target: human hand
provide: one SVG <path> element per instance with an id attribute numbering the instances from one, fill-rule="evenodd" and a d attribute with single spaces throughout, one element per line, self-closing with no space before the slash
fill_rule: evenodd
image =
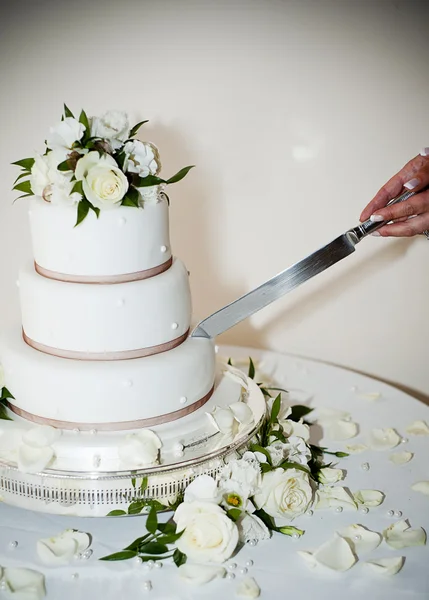
<path id="1" fill-rule="evenodd" d="M 409 237 L 420 234 L 429 229 L 429 190 L 425 188 L 429 185 L 429 148 L 424 148 L 420 154 L 411 160 L 379 190 L 362 212 L 360 217 L 361 223 L 369 218 L 374 222 L 393 221 L 393 223 L 383 226 L 372 234 L 387 237 Z M 405 191 L 404 188 L 417 193 L 407 200 L 387 207 L 389 201 Z"/>

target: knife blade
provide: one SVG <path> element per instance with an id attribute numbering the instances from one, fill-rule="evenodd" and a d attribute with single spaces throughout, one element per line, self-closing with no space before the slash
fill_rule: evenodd
<path id="1" fill-rule="evenodd" d="M 349 230 L 329 243 L 300 261 L 294 264 L 251 291 L 217 311 L 200 322 L 191 333 L 191 337 L 214 338 L 260 310 L 345 258 L 354 253 L 356 245 L 369 234 L 384 226 L 386 222 L 375 222 L 368 220 Z M 388 205 L 405 201 L 417 192 L 407 191 L 390 201 Z"/>

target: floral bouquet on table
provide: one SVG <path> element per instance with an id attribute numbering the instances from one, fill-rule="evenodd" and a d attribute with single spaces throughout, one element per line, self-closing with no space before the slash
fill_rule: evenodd
<path id="1" fill-rule="evenodd" d="M 151 143 L 134 139 L 141 126 L 148 121 L 142 121 L 130 128 L 127 114 L 119 111 L 108 111 L 101 117 L 88 117 L 83 109 L 78 120 L 65 104 L 61 121 L 51 128 L 46 140 L 45 154 L 13 162 L 23 170 L 17 178 L 13 189 L 24 193 L 20 197 L 36 195 L 55 205 L 71 205 L 77 207 L 77 226 L 81 223 L 92 209 L 98 218 L 100 210 L 111 209 L 118 206 L 143 207 L 145 203 L 156 203 L 164 194 L 164 186 L 182 180 L 193 166 L 187 166 L 166 180 L 159 177 L 161 166 L 158 149 Z"/>
<path id="2" fill-rule="evenodd" d="M 258 433 L 247 451 L 228 460 L 215 478 L 204 474 L 195 478 L 181 497 L 168 507 L 156 501 L 140 499 L 132 503 L 128 512 L 132 514 L 149 511 L 146 524 L 148 533 L 121 551 L 102 558 L 109 561 L 134 559 L 140 562 L 157 561 L 172 557 L 181 570 L 183 578 L 208 580 L 225 574 L 225 569 L 219 565 L 231 557 L 243 544 L 256 545 L 259 541 L 268 539 L 275 533 L 296 537 L 303 535 L 304 531 L 290 523 L 307 512 L 311 513 L 313 503 L 319 502 L 318 491 L 319 483 L 335 483 L 342 478 L 343 472 L 323 463 L 324 452 L 345 458 L 346 452 L 332 452 L 309 443 L 310 427 L 303 418 L 313 410 L 303 405 L 288 406 L 286 391 L 259 382 L 267 404 L 266 417 Z M 158 523 L 157 512 L 166 509 L 175 510 L 172 519 L 166 523 Z M 242 379 L 243 373 L 229 363 L 227 369 L 234 379 Z M 250 358 L 248 376 L 255 379 L 255 366 Z M 125 515 L 125 511 L 112 511 L 112 516 Z M 145 489 L 148 480 L 142 479 L 140 492 Z M 274 399 L 270 393 L 274 391 L 280 392 Z M 188 558 L 196 565 L 185 565 Z"/>

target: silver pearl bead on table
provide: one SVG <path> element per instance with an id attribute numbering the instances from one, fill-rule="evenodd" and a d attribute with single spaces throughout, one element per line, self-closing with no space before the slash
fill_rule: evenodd
<path id="1" fill-rule="evenodd" d="M 152 582 L 149 580 L 143 582 L 143 586 L 142 586 L 144 591 L 151 591 L 152 589 Z"/>
<path id="2" fill-rule="evenodd" d="M 335 512 L 340 513 L 344 512 L 343 511 L 343 507 L 339 506 L 338 505 L 335 509 Z M 296 535 L 295 533 L 294 535 Z"/>
<path id="3" fill-rule="evenodd" d="M 226 575 L 226 579 L 230 580 L 234 580 L 235 578 L 235 574 L 231 572 L 230 572 Z"/>
<path id="4" fill-rule="evenodd" d="M 249 570 L 245 567 L 241 567 L 239 570 L 240 575 L 246 575 L 248 571 Z"/>
<path id="5" fill-rule="evenodd" d="M 363 462 L 361 466 L 362 470 L 367 471 L 371 468 L 370 467 L 369 463 L 365 462 L 364 464 Z"/>
<path id="6" fill-rule="evenodd" d="M 387 513 L 387 514 L 389 517 L 393 517 L 394 516 L 394 512 L 393 510 L 389 510 Z"/>
<path id="7" fill-rule="evenodd" d="M 163 563 L 160 561 L 156 561 L 154 567 L 157 569 L 161 569 L 163 567 Z"/>
<path id="8" fill-rule="evenodd" d="M 367 507 L 363 507 L 362 506 L 361 511 L 363 514 L 367 514 L 369 512 L 369 508 Z"/>
<path id="9" fill-rule="evenodd" d="M 245 566 L 248 567 L 252 567 L 254 565 L 254 561 L 250 559 L 246 561 Z"/>
<path id="10" fill-rule="evenodd" d="M 18 547 L 18 541 L 13 541 L 9 542 L 9 548 L 14 549 Z"/>
<path id="11" fill-rule="evenodd" d="M 395 511 L 394 516 L 398 518 L 402 516 L 402 511 Z"/>
<path id="12" fill-rule="evenodd" d="M 252 547 L 255 547 L 257 544 L 257 540 L 255 539 L 251 539 L 250 541 L 249 539 L 248 545 Z"/>
<path id="13" fill-rule="evenodd" d="M 79 578 L 79 574 L 78 573 L 74 573 L 71 575 L 71 579 L 73 580 L 77 580 Z"/>
<path id="14" fill-rule="evenodd" d="M 237 564 L 235 563 L 229 563 L 227 567 L 229 571 L 233 571 L 234 570 L 237 568 Z"/>

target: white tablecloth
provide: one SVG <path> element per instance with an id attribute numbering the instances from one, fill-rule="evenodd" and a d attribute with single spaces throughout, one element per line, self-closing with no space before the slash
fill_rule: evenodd
<path id="1" fill-rule="evenodd" d="M 411 490 L 411 485 L 417 481 L 429 480 L 429 436 L 410 436 L 405 433 L 406 426 L 416 419 L 429 421 L 429 408 L 401 391 L 361 375 L 321 363 L 264 351 L 235 347 L 221 347 L 220 353 L 235 358 L 251 357 L 263 360 L 264 370 L 274 375 L 277 381 L 290 390 L 297 402 L 305 401 L 312 407 L 324 406 L 348 411 L 360 428 L 359 436 L 350 441 L 338 443 L 321 438 L 321 430 L 316 425 L 313 429 L 313 441 L 334 450 L 343 450 L 347 443 L 363 443 L 372 427 L 392 427 L 409 440 L 394 451 L 407 450 L 414 453 L 413 460 L 399 467 L 389 461 L 390 452 L 367 451 L 341 460 L 339 466 L 348 472 L 344 485 L 354 491 L 361 489 L 378 489 L 386 495 L 384 504 L 365 513 L 344 510 L 341 514 L 331 510 L 316 511 L 313 516 L 304 515 L 293 523 L 306 531 L 299 541 L 276 534 L 273 538 L 253 548 L 246 545 L 229 563 L 236 563 L 235 579 L 217 580 L 201 587 L 194 588 L 180 581 L 174 564 L 165 564 L 163 568 L 150 570 L 131 561 L 110 563 L 97 561 L 99 557 L 121 549 L 145 532 L 145 517 L 109 518 L 100 519 L 60 517 L 26 511 L 2 504 L 0 508 L 0 565 L 32 568 L 45 573 L 48 600 L 72 600 L 92 598 L 107 600 L 147 597 L 163 600 L 182 600 L 234 598 L 236 585 L 245 576 L 239 571 L 250 558 L 254 563 L 248 570 L 248 574 L 256 579 L 262 591 L 261 597 L 266 599 L 321 600 L 413 600 L 429 599 L 429 546 L 393 550 L 384 543 L 346 573 L 310 571 L 296 550 L 314 550 L 344 526 L 356 523 L 380 532 L 396 520 L 387 514 L 389 510 L 401 511 L 412 527 L 422 527 L 429 533 L 429 497 Z M 89 560 L 77 560 L 67 567 L 49 568 L 41 563 L 36 553 L 37 539 L 57 534 L 68 527 L 91 533 L 93 554 Z M 374 574 L 363 564 L 368 558 L 406 556 L 405 565 L 400 573 L 392 578 Z M 381 392 L 381 397 L 373 401 L 362 396 L 370 392 Z M 150 579 L 153 591 L 145 591 L 143 583 Z M 361 465 L 367 461 L 371 469 L 364 471 Z M 10 547 L 10 541 L 18 541 L 17 548 Z"/>

